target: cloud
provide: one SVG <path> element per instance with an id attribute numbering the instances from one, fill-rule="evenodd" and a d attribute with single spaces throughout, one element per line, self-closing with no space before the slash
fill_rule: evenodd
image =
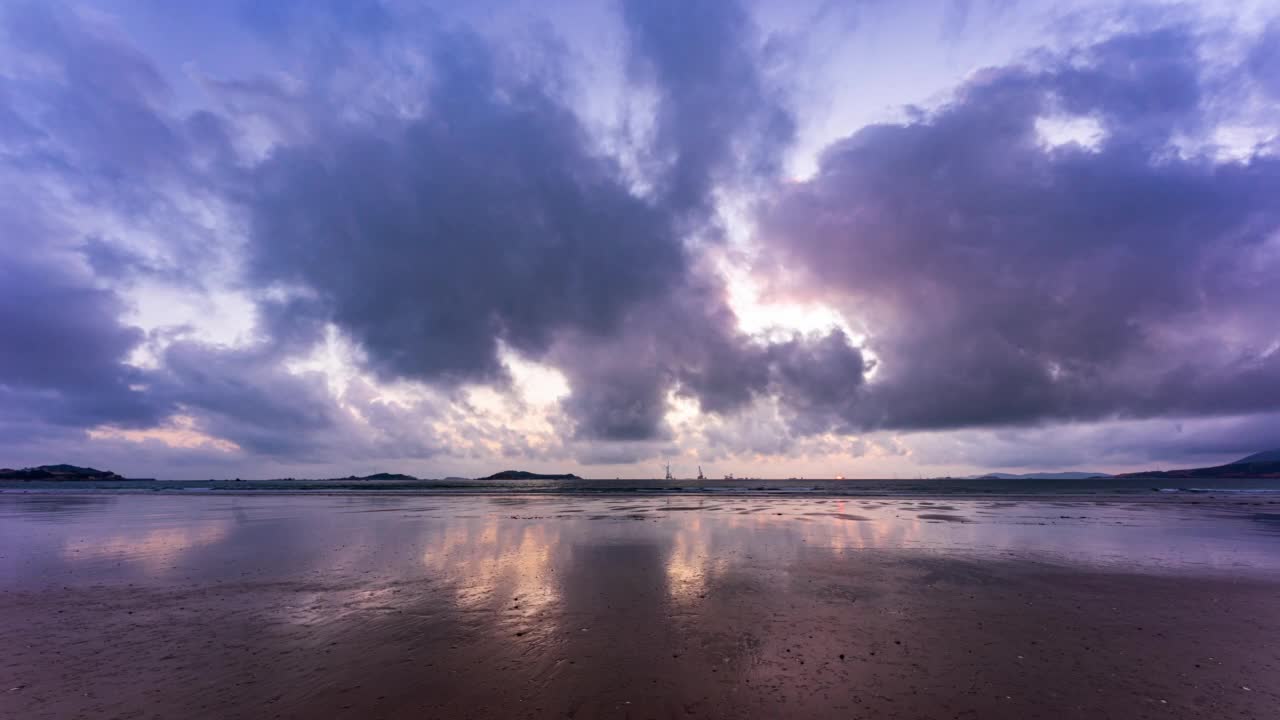
<path id="1" fill-rule="evenodd" d="M 778 172 L 782 153 L 795 137 L 795 123 L 776 89 L 770 88 L 766 77 L 767 57 L 745 8 L 735 2 L 693 3 L 664 0 L 626 0 L 622 8 L 630 42 L 632 78 L 642 85 L 652 88 L 657 97 L 654 126 L 649 153 L 658 169 L 658 197 L 673 210 L 705 217 L 713 212 L 713 192 L 759 177 L 771 177 Z"/>
<path id="2" fill-rule="evenodd" d="M 1261 449 L 1280 446 L 1280 413 L 1263 413 L 1199 418 L 1162 418 L 1059 424 L 1052 427 L 973 429 L 918 433 L 905 436 L 904 440 L 912 449 L 915 462 L 937 466 L 999 468 L 1014 470 L 1077 469 L 1114 472 L 1160 468 L 1210 466 L 1230 462 Z"/>
<path id="3" fill-rule="evenodd" d="M 388 117 L 376 125 L 343 130 L 308 145 L 281 148 L 257 170 L 250 267 L 257 283 L 301 284 L 315 292 L 320 307 L 367 350 L 370 367 L 383 376 L 436 382 L 501 381 L 505 373 L 498 356 L 500 342 L 533 357 L 546 352 L 558 332 L 569 327 L 593 336 L 610 335 L 632 305 L 663 296 L 683 277 L 689 258 L 660 213 L 628 190 L 613 162 L 593 151 L 576 117 L 538 84 L 500 80 L 487 48 L 473 36 L 439 34 L 433 52 L 436 68 L 430 115 L 406 121 Z"/>
<path id="4" fill-rule="evenodd" d="M 199 420 L 201 429 L 211 435 L 228 440 L 254 454 L 279 455 L 316 450 L 317 439 L 341 429 L 343 417 L 334 403 L 323 375 L 319 373 L 290 373 L 283 367 L 278 358 L 253 347 L 241 350 L 215 347 L 196 342 L 178 340 L 164 350 L 163 362 L 165 383 L 161 390 Z"/>
<path id="5" fill-rule="evenodd" d="M 1276 99 L 1280 99 L 1280 19 L 1273 19 L 1258 37 L 1248 58 L 1248 68 L 1254 81 L 1266 92 Z"/>
<path id="6" fill-rule="evenodd" d="M 85 448 L 88 429 L 116 458 L 134 437 L 172 466 L 162 435 L 177 426 L 213 439 L 195 462 L 343 463 L 355 458 L 521 457 L 625 464 L 675 452 L 766 454 L 863 452 L 862 432 L 1034 425 L 1063 421 L 1269 413 L 1280 396 L 1280 341 L 1276 327 L 1280 162 L 1263 147 L 1231 161 L 1214 154 L 1215 135 L 1237 99 L 1254 122 L 1272 85 L 1274 23 L 1237 59 L 1213 58 L 1187 25 L 1111 36 L 1092 45 L 973 73 L 949 103 L 901 123 L 869 126 L 828 147 L 813 179 L 787 184 L 778 176 L 797 129 L 777 75 L 778 40 L 755 27 L 752 14 L 735 3 L 624 2 L 618 6 L 625 71 L 618 75 L 626 128 L 599 128 L 601 98 L 574 94 L 590 73 L 552 41 L 512 47 L 432 13 L 381 3 L 154 9 L 146 27 L 209 26 L 212 39 L 179 62 L 143 53 L 124 32 L 139 17 L 29 2 L 5 8 L 0 56 L 0 279 L 0 326 L 13 341 L 0 351 L 0 430 L 10 447 L 38 436 Z M 761 285 L 841 309 L 850 329 L 753 337 L 740 329 L 717 258 L 734 253 L 720 209 L 760 198 Z M 466 399 L 480 390 L 514 416 L 528 413 L 507 363 L 513 356 L 558 371 L 570 388 L 518 429 Z M 168 305 L 253 307 L 229 329 L 203 317 L 184 317 Z M 332 342 L 351 352 L 337 365 L 315 361 Z M 951 30 L 966 33 L 962 2 Z"/>
<path id="7" fill-rule="evenodd" d="M 668 393 L 674 388 L 695 397 L 710 411 L 732 411 L 766 388 L 769 378 L 767 353 L 738 331 L 721 282 L 707 277 L 684 231 L 714 221 L 709 196 L 717 177 L 769 171 L 791 130 L 786 114 L 767 98 L 742 11 L 727 4 L 685 11 L 682 4 L 645 3 L 628 5 L 625 18 L 634 43 L 633 60 L 660 94 L 656 150 L 663 160 L 656 193 L 638 194 L 615 161 L 593 145 L 579 118 L 555 93 L 558 82 L 506 72 L 500 58 L 474 34 L 441 31 L 431 34 L 431 87 L 423 116 L 369 118 L 298 145 L 278 148 L 254 173 L 250 268 L 255 283 L 303 287 L 316 296 L 311 309 L 349 334 L 365 351 L 369 368 L 383 378 L 449 384 L 507 382 L 499 348 L 553 363 L 567 374 L 572 390 L 564 404 L 583 438 L 638 441 L 662 438 Z M 732 87 L 727 106 L 719 92 Z"/>
<path id="8" fill-rule="evenodd" d="M 76 252 L 79 237 L 70 205 L 77 200 L 91 205 L 104 199 L 136 206 L 135 198 L 106 179 L 133 163 L 151 168 L 164 162 L 160 156 L 171 150 L 169 132 L 150 110 L 151 101 L 165 92 L 165 84 L 151 65 L 103 26 L 95 26 L 56 9 L 34 4 L 8 6 L 0 15 L 0 35 L 6 47 L 0 53 L 8 67 L 30 72 L 0 72 L 0 267 L 0 429 L 9 445 L 33 441 L 37 436 L 78 437 L 84 428 L 106 423 L 133 428 L 151 426 L 163 420 L 172 409 L 167 400 L 150 393 L 148 373 L 130 363 L 130 356 L 144 343 L 146 333 L 124 320 L 130 305 L 118 291 L 98 281 Z M 140 143 L 134 155 L 125 148 L 131 141 Z"/>
<path id="9" fill-rule="evenodd" d="M 652 452 L 672 436 L 665 420 L 672 392 L 695 399 L 706 413 L 732 414 L 762 394 L 796 392 L 801 406 L 812 401 L 787 364 L 811 361 L 799 337 L 773 348 L 740 333 L 722 282 L 701 256 L 696 237 L 717 226 L 713 194 L 726 185 L 770 178 L 793 132 L 791 119 L 766 81 L 764 53 L 747 14 L 733 3 L 689 8 L 674 2 L 624 6 L 633 81 L 657 96 L 654 135 L 645 139 L 646 192 L 599 146 L 563 97 L 553 61 L 527 72 L 475 34 L 420 16 L 409 34 L 384 23 L 359 38 L 338 38 L 323 20 L 311 32 L 279 15 L 240 18 L 265 34 L 291 27 L 290 48 L 314 66 L 292 75 L 216 78 L 194 70 L 191 76 L 219 107 L 184 117 L 172 109 L 175 92 L 166 76 L 105 17 L 23 4 L 5 18 L 19 53 L 57 71 L 55 80 L 6 76 L 6 89 L 26 96 L 25 111 L 13 114 L 15 179 L 38 169 L 49 189 L 46 220 L 61 214 L 88 217 L 86 222 L 58 227 L 60 245 L 88 261 L 75 289 L 98 306 L 97 328 L 116 344 L 100 354 L 124 379 L 115 383 L 150 411 L 136 422 L 158 424 L 175 411 L 192 418 L 200 430 L 264 458 L 313 452 L 340 436 L 358 453 L 383 441 L 361 437 L 386 406 L 358 408 L 333 393 L 322 376 L 289 371 L 287 364 L 315 349 L 331 324 L 356 345 L 366 369 L 383 382 L 409 381 L 446 390 L 470 384 L 509 385 L 504 349 L 560 368 L 572 387 L 562 406 L 572 425 L 570 447 L 589 458 L 592 442 L 613 443 L 609 457 Z M 211 234 L 238 230 L 239 218 L 209 227 L 194 207 L 205 203 L 241 212 L 248 231 L 242 286 L 258 304 L 258 329 L 249 345 L 227 346 L 193 338 L 184 328 L 158 329 L 148 347 L 157 367 L 142 370 L 126 360 L 142 343 L 142 331 L 120 324 L 126 303 L 104 283 L 145 298 L 148 287 L 167 286 L 189 294 L 208 293 L 211 257 L 200 247 L 239 247 Z M 353 76 L 376 72 L 397 90 L 411 77 L 425 87 L 391 96 L 363 92 Z M 80 233 L 101 223 L 172 232 L 149 243 L 104 232 Z M 318 62 L 306 43 L 345 46 L 341 61 Z M 83 426 L 133 420 L 124 407 L 83 418 Z M 417 455 L 434 453 L 432 433 L 425 429 Z M 396 66 L 408 56 L 423 60 L 421 71 Z M 263 159 L 249 150 L 263 140 L 273 144 Z"/>
<path id="10" fill-rule="evenodd" d="M 6 41 L 3 53 L 14 70 L 0 74 L 0 96 L 7 97 L 5 132 L 0 132 L 0 197 L 0 325 L 5 339 L 0 345 L 0 425 L 25 425 L 51 435 L 103 425 L 137 429 L 159 425 L 175 410 L 172 398 L 157 390 L 153 371 L 135 364 L 133 355 L 145 345 L 146 333 L 127 319 L 136 310 L 120 281 L 139 270 L 160 272 L 134 251 L 85 233 L 88 226 L 144 225 L 149 219 L 175 219 L 164 187 L 193 179 L 199 145 L 191 141 L 193 125 L 171 121 L 164 109 L 171 90 L 158 68 L 103 17 L 33 2 L 8 6 L 0 16 L 0 33 Z M 181 245 L 180 224 L 174 220 L 167 228 L 173 247 Z"/>
<path id="11" fill-rule="evenodd" d="M 869 126 L 827 148 L 814 178 L 785 188 L 762 213 L 761 238 L 776 262 L 794 274 L 793 292 L 834 301 L 869 334 L 866 347 L 878 360 L 876 376 L 839 412 L 849 428 L 951 428 L 1099 418 L 1236 413 L 1275 410 L 1280 396 L 1280 341 L 1272 310 L 1280 301 L 1278 249 L 1280 158 L 1262 153 L 1234 162 L 1178 149 L 1179 140 L 1207 131 L 1204 114 L 1218 89 L 1202 77 L 1198 38 L 1184 27 L 1117 36 L 1081 50 L 1020 65 L 985 70 L 960 89 L 952 102 L 910 123 Z M 1104 131 L 1096 146 L 1044 141 L 1036 121 L 1059 116 L 1092 118 Z"/>
<path id="12" fill-rule="evenodd" d="M 48 63 L 47 72 L 34 76 L 17 88 L 26 102 L 38 102 L 44 109 L 39 118 L 40 137 L 47 143 L 46 161 L 67 163 L 99 176 L 135 174 L 141 167 L 153 172 L 185 157 L 179 135 L 155 110 L 170 96 L 170 86 L 149 59 L 130 44 L 109 23 L 54 6 L 23 2 L 5 10 L 4 36 L 11 45 L 10 50 Z"/>
<path id="13" fill-rule="evenodd" d="M 774 392 L 782 400 L 787 414 L 791 416 L 793 430 L 806 434 L 825 432 L 842 424 L 840 420 L 855 411 L 866 374 L 873 366 L 860 349 L 852 344 L 844 332 L 839 329 L 807 337 L 796 335 L 786 342 L 779 343 L 769 348 Z"/>
<path id="14" fill-rule="evenodd" d="M 315 0 L 300 2 L 296 0 L 281 0 L 269 3 L 262 3 L 251 0 L 239 0 L 235 4 L 238 17 L 246 26 L 271 38 L 286 36 L 302 27 L 310 29 L 310 25 L 319 24 L 331 25 L 327 30 L 334 31 L 343 30 L 363 35 L 382 33 L 394 26 L 395 19 L 380 0 L 359 0 L 353 1 Z"/>
<path id="15" fill-rule="evenodd" d="M 184 116 L 171 113 L 176 91 L 161 67 L 135 46 L 112 18 L 84 9 L 77 10 L 50 3 L 19 2 L 0 11 L 0 39 L 4 40 L 3 60 L 14 70 L 0 75 L 0 97 L 9 101 L 0 117 L 0 141 L 6 144 L 5 164 L 29 181 L 70 181 L 70 201 L 132 213 L 137 217 L 168 210 L 169 191 L 181 184 L 186 192 L 217 179 L 206 170 L 222 168 L 229 138 L 219 116 L 200 110 Z"/>
<path id="16" fill-rule="evenodd" d="M 129 428 L 157 424 L 170 410 L 166 399 L 148 392 L 148 373 L 127 363 L 130 353 L 143 342 L 144 333 L 119 321 L 124 308 L 121 298 L 109 290 L 94 287 L 82 277 L 56 263 L 25 256 L 15 250 L 29 244 L 43 241 L 37 237 L 5 234 L 19 241 L 0 249 L 0 324 L 5 339 L 0 344 L 0 411 L 8 422 L 44 423 L 75 428 L 111 423 Z"/>

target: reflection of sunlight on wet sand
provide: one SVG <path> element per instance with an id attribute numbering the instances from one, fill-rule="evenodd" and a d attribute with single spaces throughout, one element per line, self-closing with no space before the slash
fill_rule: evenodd
<path id="1" fill-rule="evenodd" d="M 67 561 L 77 562 L 125 561 L 138 563 L 147 574 L 155 575 L 170 567 L 187 551 L 223 540 L 230 533 L 230 524 L 225 521 L 215 521 L 188 527 L 164 528 L 153 530 L 140 535 L 119 534 L 100 539 L 90 540 L 68 541 L 63 544 L 62 555 Z"/>
<path id="2" fill-rule="evenodd" d="M 331 624 L 352 613 L 415 610 L 433 613 L 435 608 L 423 600 L 441 600 L 462 614 L 499 610 L 504 618 L 518 621 L 541 615 L 559 601 L 560 593 L 554 577 L 554 553 L 560 538 L 559 524 L 511 522 L 499 516 L 453 518 L 421 525 L 422 534 L 414 538 L 414 564 L 425 572 L 379 565 L 379 542 L 353 543 L 337 554 L 345 556 L 342 561 L 329 554 L 326 565 L 343 568 L 315 585 L 298 588 L 281 608 L 283 619 L 292 624 L 308 626 Z M 555 628 L 541 619 L 539 627 Z M 425 586 L 418 584 L 422 578 L 430 583 Z"/>
<path id="3" fill-rule="evenodd" d="M 819 549 L 835 557 L 853 560 L 858 552 L 874 550 L 958 550 L 982 548 L 992 551 L 1019 547 L 1018 535 L 993 524 L 942 522 L 919 518 L 920 512 L 934 509 L 928 506 L 904 507 L 893 504 L 877 505 L 839 499 L 817 503 L 810 500 L 772 500 L 765 512 L 683 512 L 664 528 L 671 540 L 666 566 L 668 592 L 672 603 L 685 608 L 696 606 L 719 580 L 730 575 L 740 565 L 754 565 L 767 554 L 777 556 L 763 562 L 780 562 L 783 569 L 796 560 L 801 548 Z M 948 514 L 968 515 L 960 510 L 945 509 Z M 765 535 L 773 539 L 762 544 L 758 540 Z"/>
<path id="4" fill-rule="evenodd" d="M 704 595 L 714 579 L 729 569 L 728 557 L 714 555 L 708 530 L 704 527 L 703 515 L 686 516 L 684 522 L 675 530 L 665 568 L 669 598 L 674 604 L 686 607 L 696 605 L 700 597 Z"/>
<path id="5" fill-rule="evenodd" d="M 722 530 L 725 537 L 746 539 L 752 533 L 782 533 L 789 536 L 794 544 L 823 547 L 838 555 L 854 550 L 911 546 L 920 542 L 923 536 L 921 522 L 913 517 L 900 517 L 838 500 L 818 512 L 807 502 L 778 502 L 767 513 L 733 514 L 689 514 L 679 526 L 673 529 L 673 547 L 668 569 L 674 588 L 684 586 L 696 595 L 707 583 L 709 575 L 726 570 L 723 557 L 718 556 L 711 546 L 711 535 Z"/>
<path id="6" fill-rule="evenodd" d="M 954 500 L 884 502 L 835 498 L 704 498 L 411 496 L 120 496 L 112 505 L 49 521 L 49 510 L 11 509 L 3 555 L 22 559 L 0 569 L 13 648 L 9 702 L 28 702 L 14 717 L 140 713 L 168 717 L 199 717 L 223 707 L 225 716 L 362 717 L 740 717 L 933 716 L 938 708 L 903 704 L 918 695 L 985 697 L 969 715 L 1029 716 L 1005 694 L 1013 683 L 1062 708 L 1095 680 L 1118 677 L 1115 694 L 1140 714 L 1173 686 L 1188 686 L 1177 707 L 1195 708 L 1202 693 L 1243 695 L 1236 685 L 1266 688 L 1266 651 L 1192 674 L 1190 666 L 1256 636 L 1273 609 L 1277 558 L 1277 530 L 1257 520 L 1254 506 L 1205 509 L 1028 502 L 985 516 L 988 505 Z M 1214 574 L 1146 580 L 1130 573 L 1076 573 L 1037 562 L 1045 557 L 1092 562 L 1117 547 L 1131 562 L 1167 557 L 1167 564 L 1210 563 Z M 1125 677 L 1135 660 L 1161 663 L 1155 685 Z M 1215 716 L 1267 716 L 1261 709 L 1229 707 Z M 166 705 L 163 693 L 192 698 L 190 705 Z M 1242 578 L 1234 562 L 1249 562 L 1254 571 Z M 1214 632 L 1186 635 L 1198 622 Z M 1094 715 L 1117 709 L 1108 699 Z M 1045 686 L 1060 675 L 1072 685 Z M 1161 593 L 1183 599 L 1166 606 Z"/>
<path id="7" fill-rule="evenodd" d="M 842 500 L 834 503 L 831 511 L 833 515 L 820 516 L 822 522 L 806 523 L 801 530 L 807 543 L 812 545 L 823 544 L 835 555 L 842 556 L 851 550 L 858 550 L 905 545 L 910 543 L 909 537 L 919 531 L 916 527 L 909 527 L 900 520 L 884 517 L 878 512 L 864 509 Z M 866 516 L 868 520 L 849 520 L 837 516 L 841 514 L 856 516 Z"/>
<path id="8" fill-rule="evenodd" d="M 502 498 L 431 498 L 429 514 L 419 513 L 423 500 L 377 498 L 376 509 L 396 512 L 359 513 L 372 499 L 266 498 L 221 501 L 168 498 L 121 499 L 102 509 L 103 517 L 48 546 L 50 573 L 63 569 L 110 570 L 111 565 L 165 581 L 181 569 L 251 584 L 269 572 L 284 572 L 290 583 L 271 589 L 287 592 L 272 608 L 290 625 L 325 623 L 352 612 L 432 611 L 430 602 L 475 617 L 497 610 L 499 627 L 517 634 L 552 629 L 559 608 L 572 593 L 564 584 L 579 561 L 576 549 L 610 543 L 648 547 L 663 577 L 661 591 L 674 609 L 693 610 L 719 585 L 745 576 L 784 583 L 793 565 L 830 554 L 856 567 L 869 551 L 923 551 L 1006 558 L 1017 556 L 1083 564 L 1170 567 L 1275 566 L 1262 541 L 1192 506 L 1163 506 L 1158 510 L 1133 504 L 1023 502 L 1015 506 L 955 499 L 733 498 Z M 45 535 L 26 532 L 15 539 L 37 548 Z M 217 519 L 193 519 L 194 511 L 220 514 Z M 31 571 L 14 564 L 14 578 Z M 196 550 L 218 544 L 208 554 Z"/>
<path id="9" fill-rule="evenodd" d="M 449 584 L 455 605 L 461 610 L 478 610 L 500 601 L 519 605 L 519 616 L 529 616 L 549 607 L 559 601 L 559 589 L 553 578 L 553 551 L 560 541 L 560 525 L 556 523 L 507 523 L 496 517 L 488 517 L 482 523 L 468 522 L 448 525 L 440 538 L 425 549 L 421 560 L 430 575 Z"/>
<path id="10" fill-rule="evenodd" d="M 1158 511 L 1138 505 L 1081 503 L 1061 504 L 1024 502 L 1016 506 L 994 508 L 988 503 L 965 500 L 898 500 L 887 502 L 834 499 L 769 500 L 766 509 L 750 513 L 690 513 L 669 530 L 677 544 L 672 563 L 673 588 L 686 586 L 685 597 L 700 595 L 712 574 L 725 571 L 722 562 L 713 568 L 711 558 L 729 557 L 752 545 L 757 556 L 761 551 L 752 535 L 767 534 L 774 552 L 795 552 L 804 546 L 851 559 L 856 552 L 878 550 L 928 551 L 1003 558 L 1037 556 L 1054 562 L 1151 568 L 1180 566 L 1206 568 L 1273 563 L 1251 547 L 1243 547 L 1233 533 L 1229 543 L 1203 543 L 1195 533 L 1227 529 L 1215 518 L 1188 508 L 1162 507 Z"/>
<path id="11" fill-rule="evenodd" d="M 734 571 L 734 563 L 750 563 L 755 556 L 769 553 L 769 548 L 756 546 L 755 540 L 762 535 L 773 535 L 784 541 L 774 545 L 775 551 L 789 552 L 798 546 L 821 547 L 838 556 L 844 555 L 846 551 L 909 544 L 914 533 L 902 520 L 874 515 L 864 521 L 850 520 L 826 513 L 814 515 L 810 504 L 785 502 L 773 505 L 768 513 L 690 513 L 679 516 L 677 525 L 669 526 L 671 545 L 666 564 L 668 592 L 672 603 L 684 607 L 696 606 L 716 582 Z M 845 508 L 845 501 L 839 501 L 830 509 L 830 513 L 855 515 L 857 508 Z M 741 555 L 753 546 L 752 555 Z M 805 522 L 797 522 L 799 513 Z"/>

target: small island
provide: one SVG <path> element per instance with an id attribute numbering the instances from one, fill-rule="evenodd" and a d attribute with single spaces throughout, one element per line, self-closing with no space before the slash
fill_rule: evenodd
<path id="1" fill-rule="evenodd" d="M 483 480 L 580 480 L 580 477 L 573 474 L 544 474 L 515 470 L 505 470 L 483 478 L 478 479 Z"/>
<path id="2" fill-rule="evenodd" d="M 87 467 L 82 467 L 66 464 L 56 464 L 18 469 L 0 468 L 0 480 L 15 480 L 32 481 L 41 480 L 64 481 L 122 481 L 146 478 L 126 478 L 116 473 Z"/>
<path id="3" fill-rule="evenodd" d="M 411 475 L 396 473 L 381 472 L 361 477 L 351 476 L 344 478 L 335 478 L 335 480 L 360 481 L 416 481 L 420 479 Z"/>

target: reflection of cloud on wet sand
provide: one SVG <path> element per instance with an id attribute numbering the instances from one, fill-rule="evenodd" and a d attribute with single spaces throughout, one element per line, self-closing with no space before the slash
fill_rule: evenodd
<path id="1" fill-rule="evenodd" d="M 1043 557 L 1052 548 L 1069 548 L 1076 563 L 1100 562 L 1122 543 L 1130 559 L 1274 569 L 1274 540 L 1248 512 L 1229 522 L 1214 511 L 1026 504 L 987 516 L 988 504 L 955 501 L 945 510 L 937 504 L 747 499 L 681 512 L 697 499 L 490 502 L 481 498 L 381 499 L 375 503 L 327 497 L 251 498 L 123 498 L 91 525 L 14 524 L 15 556 L 41 558 L 59 580 L 52 594 L 8 593 L 50 651 L 31 643 L 15 661 L 64 697 L 81 698 L 85 686 L 107 682 L 161 689 L 133 703 L 173 717 L 201 715 L 199 706 L 215 699 L 245 710 L 325 718 L 343 705 L 384 717 L 507 717 L 520 715 L 594 717 L 813 717 L 832 700 L 871 717 L 896 708 L 915 717 L 919 678 L 954 674 L 963 686 L 1019 682 L 1023 671 L 1041 673 L 1025 685 L 1072 691 L 1066 658 L 1080 657 L 1076 635 L 1088 632 L 1090 682 L 1111 682 L 1118 697 L 1128 697 L 1116 680 L 1137 649 L 1165 641 L 1165 673 L 1174 676 L 1186 657 L 1176 642 L 1133 630 L 1130 644 L 1108 654 L 1116 627 L 1100 630 L 1094 618 L 1129 603 L 1123 615 L 1155 623 L 1145 588 L 1184 588 L 1185 579 L 1092 572 L 1006 560 Z M 1169 617 L 1202 617 L 1202 602 L 1227 586 L 1208 580 Z M 1215 606 L 1240 638 L 1255 616 Z M 1064 619 L 1077 624 L 1056 646 L 1043 629 Z M 918 515 L 945 511 L 969 518 L 970 523 L 932 523 Z M 982 623 L 996 616 L 1010 641 L 997 645 Z M 1232 646 L 1217 635 L 1203 638 L 1223 658 Z M 1025 603 L 1051 589 L 1060 604 Z M 19 583 L 32 574 L 27 562 L 11 574 Z M 142 576 L 137 588 L 108 581 Z M 1263 674 L 1243 663 L 1232 675 Z M 879 702 L 869 686 L 900 704 Z"/>
<path id="2" fill-rule="evenodd" d="M 11 517 L 17 519 L 57 522 L 73 522 L 107 509 L 115 502 L 116 498 L 108 495 L 65 495 L 52 494 L 9 495 L 3 496 L 3 501 L 0 505 L 0 519 Z"/>
<path id="3" fill-rule="evenodd" d="M 155 575 L 173 566 L 182 555 L 194 549 L 222 541 L 230 534 L 230 524 L 227 520 L 203 522 L 192 526 L 163 528 L 142 532 L 124 532 L 100 538 L 79 538 L 65 541 L 62 550 L 62 557 L 70 563 L 93 562 L 125 562 L 138 564 L 147 574 Z"/>
<path id="4" fill-rule="evenodd" d="M 705 594 L 714 577 L 726 571 L 729 565 L 729 558 L 714 554 L 709 534 L 703 526 L 703 516 L 695 515 L 683 520 L 672 535 L 664 566 L 667 590 L 671 602 L 684 607 L 696 605 Z M 738 522 L 746 524 L 743 520 L 733 518 Z"/>
<path id="5" fill-rule="evenodd" d="M 441 533 L 422 549 L 422 563 L 431 579 L 445 585 L 458 609 L 464 611 L 477 610 L 500 603 L 510 608 L 515 617 L 529 617 L 559 601 L 559 591 L 553 577 L 554 553 L 560 540 L 561 525 L 554 522 L 533 524 L 490 516 L 483 520 L 447 524 Z"/>
<path id="6" fill-rule="evenodd" d="M 799 553 L 819 550 L 839 558 L 856 551 L 885 547 L 911 545 L 919 536 L 919 523 L 873 513 L 854 514 L 844 501 L 836 501 L 821 512 L 814 512 L 810 503 L 786 503 L 751 512 L 685 514 L 663 529 L 669 531 L 670 543 L 665 567 L 670 600 L 680 608 L 696 608 L 715 584 L 744 570 L 759 566 L 776 566 L 784 573 L 789 561 Z"/>

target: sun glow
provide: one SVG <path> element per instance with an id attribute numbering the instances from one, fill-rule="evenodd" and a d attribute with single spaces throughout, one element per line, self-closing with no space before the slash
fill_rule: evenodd
<path id="1" fill-rule="evenodd" d="M 174 417 L 168 425 L 160 427 L 142 430 L 120 428 L 109 426 L 102 426 L 88 430 L 89 437 L 96 440 L 103 439 L 117 439 L 137 443 L 158 442 L 173 448 L 193 449 L 198 448 L 210 449 L 226 453 L 239 451 L 240 447 L 235 443 L 203 433 L 196 428 L 194 418 L 183 415 Z"/>
<path id="2" fill-rule="evenodd" d="M 725 267 L 723 271 L 727 279 L 729 304 L 735 313 L 741 330 L 764 341 L 788 339 L 794 333 L 821 333 L 836 329 L 844 331 L 855 344 L 861 344 L 862 336 L 851 329 L 848 323 L 839 311 L 823 303 L 775 301 L 763 298 L 759 284 L 746 272 L 738 268 Z"/>
<path id="3" fill-rule="evenodd" d="M 1067 145 L 1073 145 L 1090 150 L 1096 150 L 1106 134 L 1105 129 L 1096 118 L 1088 116 L 1055 115 L 1038 118 L 1035 123 L 1036 130 L 1042 145 L 1048 148 L 1056 148 Z"/>

